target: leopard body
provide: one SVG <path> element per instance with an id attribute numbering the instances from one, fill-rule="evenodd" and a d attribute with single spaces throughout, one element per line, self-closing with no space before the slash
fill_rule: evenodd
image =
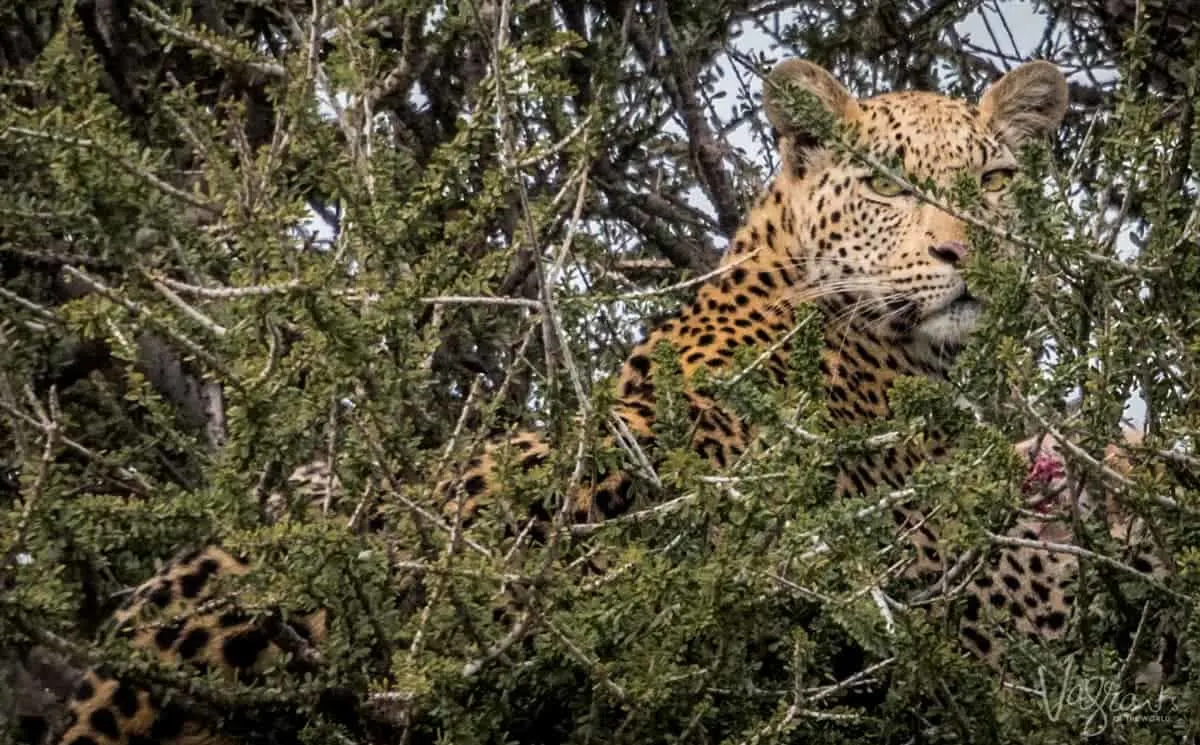
<path id="1" fill-rule="evenodd" d="M 828 115 L 851 131 L 863 153 L 902 165 L 904 172 L 947 188 L 964 173 L 983 185 L 983 209 L 1003 213 L 1005 187 L 1019 166 L 1015 153 L 1025 139 L 1047 136 L 1057 128 L 1067 108 L 1065 80 L 1056 68 L 1040 61 L 1020 67 L 991 86 L 978 105 L 926 92 L 894 92 L 859 101 L 821 67 L 792 59 L 779 65 L 766 81 L 765 108 L 777 137 L 782 166 L 733 239 L 720 269 L 698 287 L 694 299 L 637 344 L 617 375 L 614 414 L 641 446 L 653 442 L 656 411 L 655 348 L 668 341 L 676 350 L 685 382 L 701 370 L 717 376 L 730 372 L 739 353 L 748 348 L 762 354 L 762 366 L 781 384 L 787 379 L 789 346 L 785 342 L 800 308 L 816 308 L 824 325 L 819 364 L 829 419 L 835 427 L 862 424 L 891 417 L 890 392 L 902 375 L 945 379 L 980 312 L 981 302 L 969 292 L 961 270 L 971 251 L 964 219 L 923 200 L 889 176 L 823 144 L 789 112 L 785 90 L 798 88 L 812 95 Z M 135 644 L 167 660 L 248 671 L 281 651 L 279 642 L 231 609 L 202 610 L 216 577 L 244 574 L 247 564 L 213 546 L 174 563 L 136 591 L 117 621 L 130 629 Z M 1073 559 L 1018 546 L 1004 550 L 970 583 L 962 633 L 966 647 L 991 660 L 1000 652 L 986 620 L 992 611 L 1007 611 L 1022 632 L 1051 637 L 1064 633 L 1072 600 Z M 72 705 L 72 721 L 61 741 L 66 745 L 104 745 L 203 740 L 212 733 L 192 728 L 173 710 L 158 711 L 146 693 L 90 674 Z M 551 457 L 551 445 L 538 433 L 524 432 L 489 445 L 438 487 L 446 520 L 465 526 L 498 497 L 500 462 L 530 471 Z M 945 456 L 954 443 L 933 429 L 918 442 L 903 442 L 837 465 L 834 498 L 902 487 L 919 464 Z M 725 469 L 751 451 L 756 430 L 717 401 L 684 382 L 693 449 L 718 469 Z M 571 521 L 604 521 L 627 513 L 633 505 L 634 470 L 604 472 L 583 481 L 567 498 Z M 917 505 L 897 504 L 892 517 L 915 547 L 915 573 L 940 573 L 950 561 Z M 299 620 L 293 629 L 316 644 L 322 636 L 323 617 Z M 167 619 L 165 625 L 139 625 L 146 608 Z M 1017 534 L 1062 538 L 1025 524 Z"/>

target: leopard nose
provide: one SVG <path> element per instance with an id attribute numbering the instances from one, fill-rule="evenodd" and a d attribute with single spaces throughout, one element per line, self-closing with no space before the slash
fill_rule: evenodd
<path id="1" fill-rule="evenodd" d="M 967 257 L 967 246 L 962 240 L 950 240 L 930 248 L 930 252 L 934 257 L 952 265 L 957 264 Z"/>

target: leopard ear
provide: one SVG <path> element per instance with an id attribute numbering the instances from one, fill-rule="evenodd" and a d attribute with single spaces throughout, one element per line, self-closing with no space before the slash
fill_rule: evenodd
<path id="1" fill-rule="evenodd" d="M 813 94 L 829 113 L 837 119 L 850 120 L 855 118 L 859 110 L 858 103 L 851 93 L 825 69 L 809 61 L 800 59 L 789 59 L 778 63 L 764 81 L 764 108 L 769 122 L 780 136 L 806 136 L 814 133 L 803 132 L 801 125 L 789 116 L 781 102 L 783 91 L 788 87 L 795 87 Z"/>
<path id="2" fill-rule="evenodd" d="M 1066 79 L 1058 67 L 1051 63 L 1039 60 L 1024 64 L 1010 71 L 989 87 L 981 98 L 979 112 L 984 121 L 1000 139 L 1011 147 L 1019 147 L 1026 139 L 1047 137 L 1059 128 L 1068 107 L 1068 89 Z"/>

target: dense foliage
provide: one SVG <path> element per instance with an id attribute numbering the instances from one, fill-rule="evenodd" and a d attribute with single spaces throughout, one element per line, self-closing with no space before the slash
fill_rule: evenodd
<path id="1" fill-rule="evenodd" d="M 1087 731 L 1108 742 L 1176 743 L 1200 729 L 1191 607 L 1200 596 L 1196 387 L 1200 387 L 1200 141 L 1194 127 L 1198 62 L 1182 3 L 1043 3 L 1016 29 L 996 3 L 694 2 L 308 2 L 40 0 L 0 10 L 0 507 L 0 686 L 0 736 L 18 734 L 18 713 L 52 711 L 72 671 L 99 661 L 227 716 L 254 737 L 283 739 L 298 722 L 308 742 L 863 742 L 1063 742 Z M 719 476 L 687 448 L 671 379 L 659 379 L 662 465 L 643 486 L 656 505 L 606 525 L 565 526 L 540 543 L 504 536 L 510 517 L 497 510 L 465 536 L 427 519 L 430 488 L 484 436 L 519 425 L 543 425 L 558 449 L 543 471 L 510 479 L 511 495 L 541 495 L 551 511 L 593 460 L 629 457 L 597 445 L 613 392 L 604 383 L 645 327 L 674 308 L 715 261 L 776 162 L 759 108 L 760 76 L 776 58 L 803 55 L 832 69 L 858 94 L 915 86 L 971 96 L 1023 54 L 1051 58 L 1071 72 L 1074 109 L 1053 147 L 1027 153 L 1015 261 L 982 229 L 971 277 L 992 305 L 952 388 L 916 383 L 901 390 L 899 429 L 826 434 L 803 317 L 788 393 L 768 390 L 754 373 L 708 384 L 762 430 L 760 452 Z M 879 496 L 831 504 L 821 467 L 835 456 L 905 436 L 932 420 L 962 433 L 964 445 L 947 464 L 922 471 L 911 489 L 938 508 L 946 537 L 961 549 L 987 547 L 1020 500 L 1021 467 L 1008 445 L 1047 430 L 1078 445 L 1069 454 L 1098 503 L 1110 494 L 1145 518 L 1176 564 L 1165 582 L 1139 579 L 1095 519 L 1084 528 L 1083 618 L 1062 644 L 1019 644 L 1007 679 L 962 656 L 938 592 L 894 578 L 900 553 Z M 166 557 L 215 538 L 262 564 L 238 591 L 250 609 L 329 607 L 334 619 L 316 674 L 242 688 L 148 665 L 103 631 L 111 610 Z M 289 473 L 316 455 L 335 463 L 341 488 L 326 495 L 327 514 L 265 520 Z M 1146 430 L 1128 477 L 1093 467 L 1128 415 Z M 319 706 L 336 689 L 362 704 L 350 720 Z M 500 593 L 520 596 L 524 612 L 496 623 L 492 609 Z M 1161 680 L 1137 688 L 1137 672 L 1156 659 Z M 962 20 L 985 26 L 988 43 L 965 38 Z"/>

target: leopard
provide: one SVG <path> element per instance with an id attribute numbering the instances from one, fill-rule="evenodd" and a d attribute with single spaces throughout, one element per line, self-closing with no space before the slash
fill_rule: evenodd
<path id="1" fill-rule="evenodd" d="M 858 99 L 825 68 L 805 59 L 787 59 L 764 77 L 763 108 L 774 137 L 781 167 L 752 205 L 717 268 L 696 285 L 692 299 L 648 332 L 625 359 L 614 378 L 614 425 L 620 436 L 647 451 L 656 438 L 658 350 L 664 342 L 674 348 L 694 453 L 720 471 L 752 452 L 756 428 L 691 381 L 731 373 L 747 351 L 757 356 L 773 385 L 787 385 L 790 349 L 786 341 L 801 309 L 814 310 L 820 320 L 820 390 L 831 427 L 866 425 L 893 418 L 892 391 L 905 376 L 947 381 L 988 302 L 969 287 L 964 270 L 973 253 L 965 216 L 923 198 L 904 175 L 946 188 L 965 173 L 978 184 L 984 211 L 1004 215 L 1012 182 L 1019 176 L 1021 146 L 1054 135 L 1068 110 L 1068 87 L 1061 71 L 1048 61 L 1025 62 L 993 82 L 976 103 L 925 91 L 894 91 Z M 169 664 L 191 664 L 239 675 L 294 656 L 297 641 L 319 647 L 327 624 L 320 612 L 275 624 L 273 631 L 220 602 L 217 579 L 251 572 L 253 563 L 216 545 L 180 557 L 134 591 L 115 619 L 137 647 Z M 1075 559 L 1033 546 L 1004 547 L 967 585 L 960 641 L 970 653 L 994 662 L 1004 647 L 990 620 L 1005 616 L 1022 633 L 1052 638 L 1063 634 L 1071 609 Z M 219 734 L 135 686 L 89 671 L 71 703 L 61 745 L 227 742 Z M 549 461 L 554 447 L 541 432 L 525 431 L 491 440 L 438 483 L 435 498 L 442 520 L 468 530 L 481 514 L 502 499 L 502 470 L 533 471 Z M 947 458 L 955 444 L 948 434 L 932 427 L 920 437 L 835 463 L 831 499 L 844 499 L 904 487 L 919 466 Z M 636 467 L 600 469 L 565 495 L 560 512 L 575 524 L 608 521 L 630 513 L 638 498 Z M 912 545 L 912 573 L 938 576 L 950 561 L 918 504 L 893 505 L 894 528 Z M 852 138 L 853 152 L 833 147 L 808 117 L 797 115 L 796 97 L 805 99 Z M 296 490 L 328 499 L 334 464 L 320 461 L 293 475 Z M 1025 538 L 1070 540 L 1058 527 L 1027 520 L 1014 530 Z M 539 499 L 524 506 L 534 521 L 551 519 Z M 271 519 L 284 519 L 286 496 L 272 499 Z M 894 172 L 863 161 L 855 152 L 901 166 Z"/>

